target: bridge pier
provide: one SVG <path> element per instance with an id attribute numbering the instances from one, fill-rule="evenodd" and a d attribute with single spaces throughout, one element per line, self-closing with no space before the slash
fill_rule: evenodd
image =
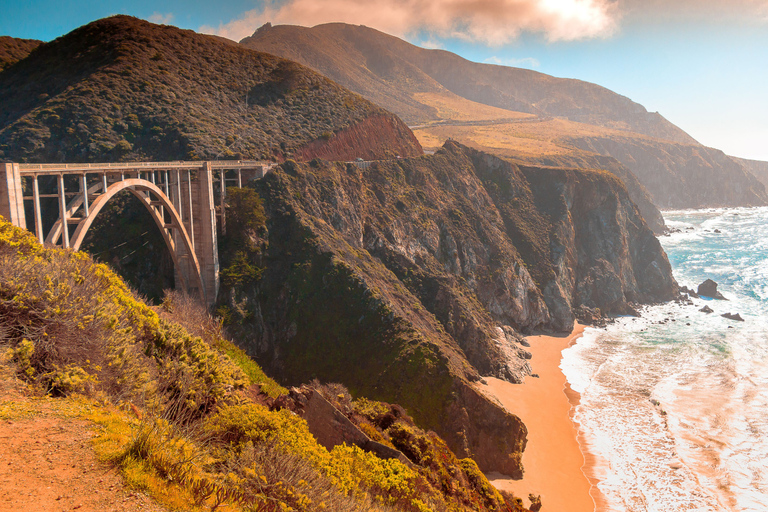
<path id="1" fill-rule="evenodd" d="M 219 289 L 219 262 L 217 234 L 216 211 L 213 184 L 213 174 L 211 162 L 205 162 L 198 172 L 196 183 L 197 187 L 197 205 L 192 209 L 197 213 L 196 217 L 199 219 L 198 228 L 195 233 L 195 239 L 194 247 L 200 264 L 203 283 L 205 287 L 206 297 L 213 297 L 209 305 L 214 301 Z"/>
<path id="2" fill-rule="evenodd" d="M 14 226 L 26 228 L 26 222 L 24 204 L 24 199 L 19 164 L 13 163 L 4 163 L 0 165 L 0 215 L 11 222 Z"/>

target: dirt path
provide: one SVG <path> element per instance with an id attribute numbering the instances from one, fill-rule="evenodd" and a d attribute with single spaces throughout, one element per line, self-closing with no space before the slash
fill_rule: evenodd
<path id="1" fill-rule="evenodd" d="M 127 489 L 117 470 L 98 461 L 91 445 L 92 429 L 87 421 L 65 418 L 57 415 L 52 406 L 41 401 L 33 401 L 23 396 L 6 381 L 0 387 L 0 403 L 12 403 L 16 406 L 30 405 L 34 412 L 16 419 L 0 419 L 0 512 L 62 512 L 66 511 L 91 512 L 128 512 L 132 511 L 163 512 L 167 511 L 144 495 Z"/>

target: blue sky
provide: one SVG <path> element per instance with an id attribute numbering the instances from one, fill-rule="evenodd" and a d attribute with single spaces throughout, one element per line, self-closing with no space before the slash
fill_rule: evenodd
<path id="1" fill-rule="evenodd" d="M 526 67 L 549 74 L 595 82 L 643 104 L 649 111 L 658 111 L 702 143 L 741 157 L 768 160 L 768 39 L 768 0 L 475 0 L 380 0 L 374 3 L 358 0 L 247 0 L 191 1 L 171 0 L 137 1 L 103 0 L 99 1 L 1 0 L 0 35 L 50 40 L 92 20 L 119 13 L 240 39 L 265 22 L 311 25 L 332 21 L 366 24 L 424 46 L 442 47 L 472 60 Z"/>

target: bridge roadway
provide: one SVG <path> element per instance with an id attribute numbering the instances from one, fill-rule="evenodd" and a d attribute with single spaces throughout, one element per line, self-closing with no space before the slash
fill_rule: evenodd
<path id="1" fill-rule="evenodd" d="M 16 164 L 22 176 L 38 174 L 73 174 L 115 172 L 128 172 L 160 170 L 185 170 L 202 168 L 205 163 L 210 164 L 211 170 L 251 170 L 261 168 L 271 169 L 275 164 L 271 162 L 259 161 L 211 161 L 207 162 L 199 161 L 146 162 L 93 163 L 72 163 Z"/>

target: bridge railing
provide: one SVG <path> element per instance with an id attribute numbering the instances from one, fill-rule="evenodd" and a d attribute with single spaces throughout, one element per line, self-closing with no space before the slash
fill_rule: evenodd
<path id="1" fill-rule="evenodd" d="M 71 173 L 89 172 L 94 173 L 128 171 L 134 171 L 139 169 L 156 170 L 185 169 L 201 169 L 206 162 L 202 161 L 172 161 L 170 162 L 130 162 L 108 163 L 71 163 L 51 164 L 47 163 L 41 164 L 18 164 L 20 174 L 27 175 L 42 173 Z M 236 170 L 241 169 L 262 169 L 266 172 L 274 166 L 274 162 L 260 161 L 209 161 L 212 169 Z"/>

